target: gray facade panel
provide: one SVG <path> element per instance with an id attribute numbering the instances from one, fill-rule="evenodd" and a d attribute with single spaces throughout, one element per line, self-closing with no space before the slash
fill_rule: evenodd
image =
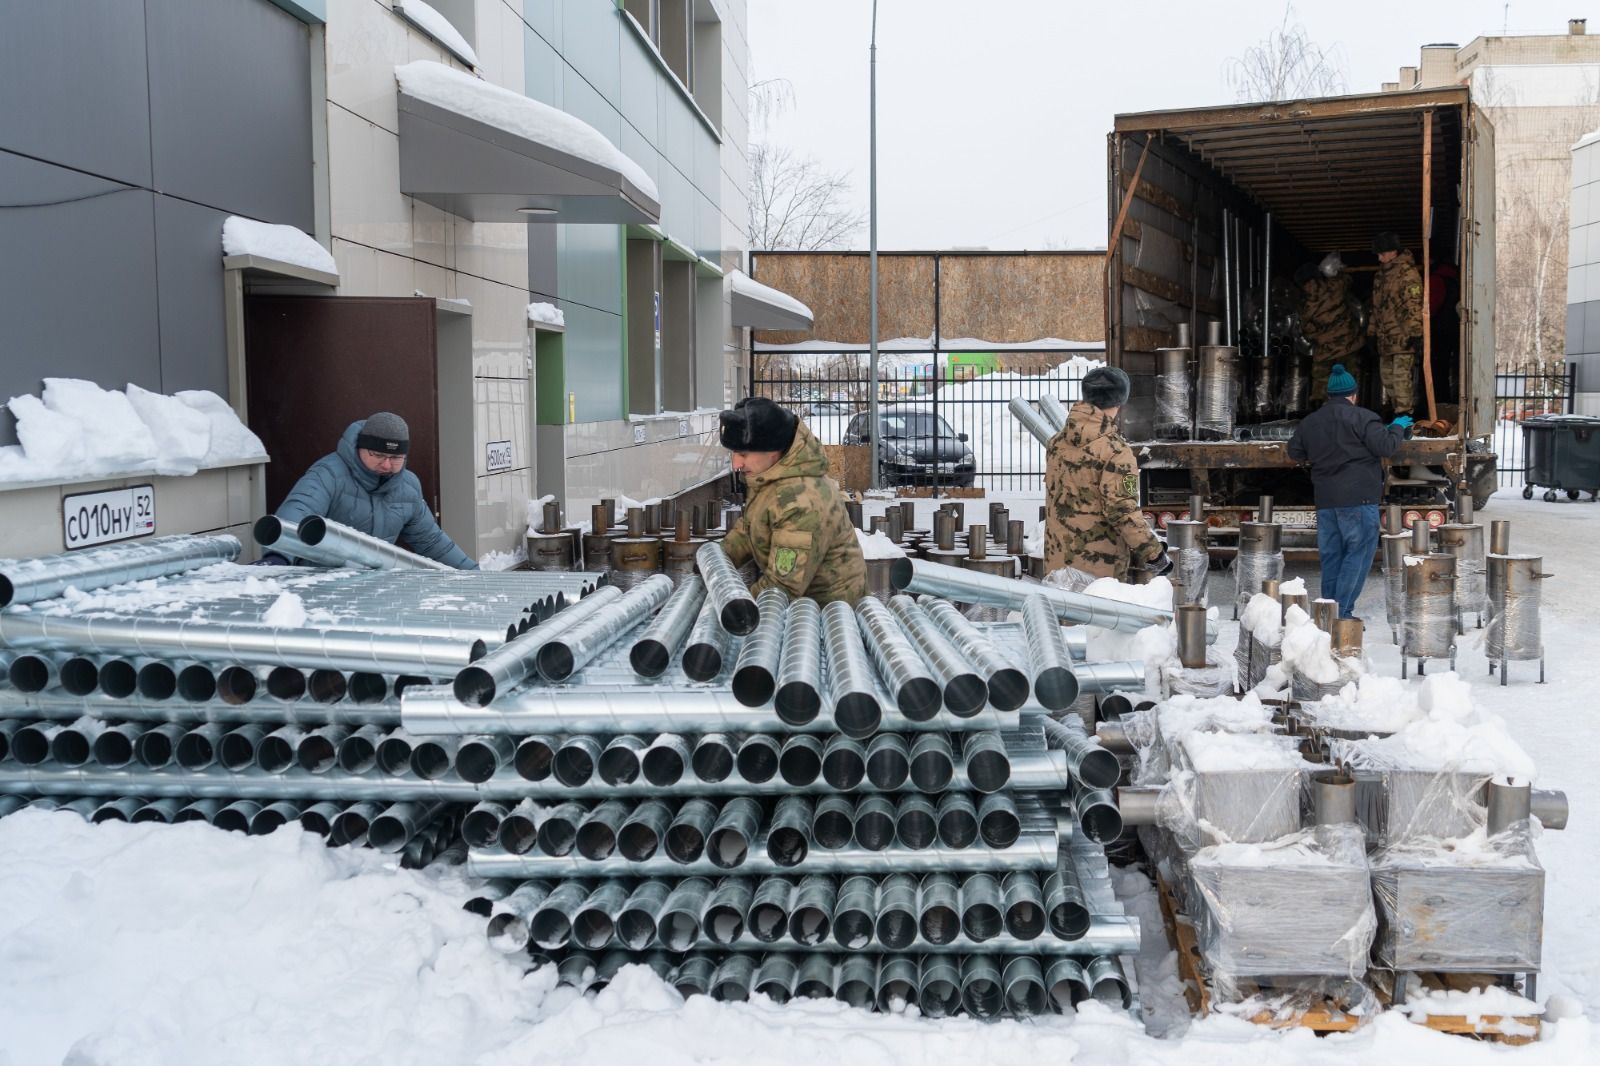
<path id="1" fill-rule="evenodd" d="M 624 417 L 622 399 L 624 387 L 623 366 L 623 321 L 621 316 L 562 301 L 567 331 L 564 344 L 566 389 L 576 396 L 574 420 L 578 422 L 613 420 Z"/>
<path id="2" fill-rule="evenodd" d="M 606 225 L 563 225 L 560 239 L 559 272 L 562 298 L 617 314 L 622 314 L 623 259 L 618 227 Z"/>
<path id="3" fill-rule="evenodd" d="M 1566 322 L 1565 339 L 1566 353 L 1569 357 L 1583 351 L 1582 337 L 1585 314 L 1585 303 L 1569 303 L 1566 307 Z"/>
<path id="4" fill-rule="evenodd" d="M 0 151 L 0 186 L 12 202 L 42 205 L 0 211 L 0 314 L 6 326 L 5 355 L 0 360 L 0 399 L 24 393 L 38 393 L 44 376 L 72 376 L 93 380 L 105 387 L 122 388 L 129 380 L 149 389 L 161 389 L 153 194 Z M 0 426 L 0 445 L 16 442 L 9 414 Z M 220 305 L 220 286 L 214 290 Z"/>
<path id="5" fill-rule="evenodd" d="M 309 232 L 314 229 L 312 181 L 310 39 L 307 27 L 282 10 L 258 0 L 148 0 L 149 94 L 155 184 L 162 192 L 275 223 L 289 223 Z"/>
<path id="6" fill-rule="evenodd" d="M 1600 301 L 1588 301 L 1583 305 L 1585 322 L 1582 337 L 1582 345 L 1580 351 L 1586 353 L 1600 352 Z"/>
<path id="7" fill-rule="evenodd" d="M 554 224 L 528 224 L 529 291 L 551 297 L 558 293 L 558 226 Z"/>
<path id="8" fill-rule="evenodd" d="M 147 100 L 144 5 L 130 2 L 88 4 L 73 0 L 5 4 L 0 29 L 0 101 L 0 148 L 137 185 L 151 185 L 151 160 Z"/>
<path id="9" fill-rule="evenodd" d="M 226 397 L 228 393 L 221 243 L 221 231 L 226 213 L 170 197 L 157 196 L 155 202 L 156 254 L 161 352 L 161 391 L 168 393 L 190 389 L 207 389 Z"/>

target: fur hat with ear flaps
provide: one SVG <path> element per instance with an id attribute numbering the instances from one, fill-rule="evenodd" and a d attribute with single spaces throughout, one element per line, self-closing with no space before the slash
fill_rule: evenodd
<path id="1" fill-rule="evenodd" d="M 1128 375 L 1120 368 L 1105 366 L 1088 371 L 1081 383 L 1083 401 L 1101 410 L 1122 406 L 1128 399 L 1131 385 Z"/>
<path id="2" fill-rule="evenodd" d="M 739 401 L 732 409 L 722 411 L 720 415 L 720 441 L 722 446 L 730 451 L 771 452 L 785 453 L 793 442 L 798 422 L 797 416 L 765 397 L 749 397 Z"/>

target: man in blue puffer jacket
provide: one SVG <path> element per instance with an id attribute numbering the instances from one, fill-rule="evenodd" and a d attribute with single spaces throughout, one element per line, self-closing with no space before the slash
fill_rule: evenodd
<path id="1" fill-rule="evenodd" d="M 394 413 L 381 412 L 351 424 L 343 434 L 335 453 L 323 457 L 309 468 L 276 511 L 278 518 L 297 522 L 311 515 L 321 516 L 393 543 L 400 540 L 412 551 L 458 569 L 475 570 L 477 566 L 438 525 L 424 499 L 418 477 L 404 468 L 409 445 L 409 429 L 404 420 Z"/>

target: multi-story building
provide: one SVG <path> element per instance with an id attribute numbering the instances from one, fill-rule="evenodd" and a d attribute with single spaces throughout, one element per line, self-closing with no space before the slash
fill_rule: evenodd
<path id="1" fill-rule="evenodd" d="M 777 311 L 732 290 L 745 254 L 747 53 L 742 0 L 159 0 L 148 4 L 18 5 L 0 42 L 0 166 L 7 202 L 0 221 L 8 342 L 0 367 L 0 397 L 39 393 L 44 377 L 86 378 L 108 389 L 210 390 L 225 398 L 264 442 L 273 460 L 173 478 L 157 474 L 0 485 L 0 555 L 60 549 L 64 496 L 137 482 L 154 483 L 158 533 L 247 528 L 352 421 L 380 408 L 400 412 L 413 426 L 412 463 L 447 531 L 473 555 L 516 549 L 530 499 L 554 494 L 576 520 L 601 496 L 671 497 L 717 481 L 727 468 L 715 438 L 715 414 L 740 388 L 750 325 Z M 293 227 L 331 255 L 331 264 L 280 252 L 271 240 L 223 250 L 222 230 L 229 215 Z M 0 446 L 17 442 L 15 422 L 0 410 Z"/>
<path id="2" fill-rule="evenodd" d="M 1572 409 L 1579 414 L 1600 415 L 1600 129 L 1575 142 L 1571 152 L 1570 265 L 1567 295 L 1565 351 L 1575 377 Z"/>
<path id="3" fill-rule="evenodd" d="M 1600 36 L 1587 36 L 1585 20 L 1571 20 L 1566 34 L 1478 37 L 1465 45 L 1432 44 L 1422 47 L 1418 65 L 1401 68 L 1397 81 L 1383 84 L 1386 91 L 1465 84 L 1494 125 L 1496 164 L 1496 357 L 1499 370 L 1510 372 L 1541 372 L 1560 367 L 1564 358 L 1568 291 L 1584 294 L 1581 250 L 1575 249 L 1569 270 L 1568 194 L 1571 176 L 1571 145 L 1600 123 Z M 1436 254 L 1453 260 L 1453 249 L 1436 249 Z"/>

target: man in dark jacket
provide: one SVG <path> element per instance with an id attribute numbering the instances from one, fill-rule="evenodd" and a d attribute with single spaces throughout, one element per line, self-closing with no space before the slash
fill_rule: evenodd
<path id="1" fill-rule="evenodd" d="M 400 539 L 409 550 L 458 569 L 475 570 L 477 566 L 438 525 L 423 496 L 418 477 L 404 468 L 409 447 L 409 428 L 403 419 L 393 413 L 381 412 L 351 424 L 343 434 L 335 452 L 320 459 L 308 469 L 275 512 L 279 518 L 297 522 L 311 515 L 321 516 L 392 543 Z"/>
<path id="2" fill-rule="evenodd" d="M 1321 597 L 1338 601 L 1340 618 L 1351 618 L 1373 561 L 1379 537 L 1379 512 L 1384 480 L 1382 460 L 1394 454 L 1412 420 L 1404 415 L 1385 428 L 1378 415 L 1355 404 L 1356 380 L 1341 363 L 1333 367 L 1328 380 L 1328 401 L 1301 422 L 1287 446 L 1290 457 L 1310 465 L 1318 523 L 1318 543 L 1321 566 Z"/>

